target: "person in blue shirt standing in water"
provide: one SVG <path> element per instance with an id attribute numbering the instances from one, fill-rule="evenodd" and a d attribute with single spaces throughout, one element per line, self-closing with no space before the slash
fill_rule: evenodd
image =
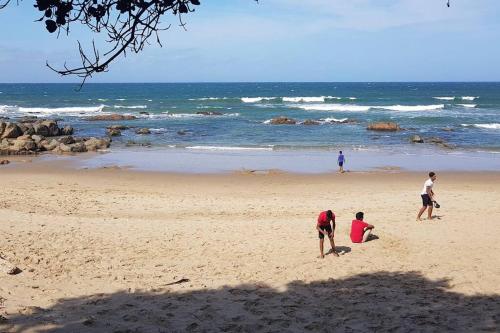
<path id="1" fill-rule="evenodd" d="M 345 158 L 342 152 L 343 151 L 339 151 L 338 161 L 339 171 L 340 173 L 344 173 L 344 169 L 343 166 L 345 162 Z"/>

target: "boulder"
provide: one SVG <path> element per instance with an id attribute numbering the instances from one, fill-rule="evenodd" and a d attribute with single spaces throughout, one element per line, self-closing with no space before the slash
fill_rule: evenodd
<path id="1" fill-rule="evenodd" d="M 107 129 L 107 135 L 110 136 L 121 136 L 121 131 L 118 129 Z"/>
<path id="2" fill-rule="evenodd" d="M 74 132 L 74 131 L 73 127 L 72 127 L 68 125 L 64 127 L 65 128 L 60 129 L 60 135 L 68 136 L 73 134 Z"/>
<path id="3" fill-rule="evenodd" d="M 71 146 L 69 145 L 63 144 L 65 143 L 61 143 L 52 151 L 59 153 L 67 153 L 71 152 Z"/>
<path id="4" fill-rule="evenodd" d="M 81 142 L 77 142 L 79 143 L 74 143 L 70 145 L 69 146 L 71 150 L 71 152 L 79 153 L 86 152 L 87 150 L 85 143 Z"/>
<path id="5" fill-rule="evenodd" d="M 100 139 L 94 138 L 92 137 L 85 141 L 84 143 L 86 147 L 87 151 L 95 151 L 99 149 L 105 149 L 109 147 L 110 145 L 110 141 L 105 139 Z"/>
<path id="6" fill-rule="evenodd" d="M 37 150 L 37 146 L 36 144 L 31 138 L 19 137 L 20 138 L 16 139 L 10 149 L 12 153 L 17 154 L 21 152 L 27 152 L 31 151 L 32 152 Z"/>
<path id="7" fill-rule="evenodd" d="M 425 141 L 418 135 L 413 135 L 410 139 L 411 142 L 414 143 L 422 143 Z"/>
<path id="8" fill-rule="evenodd" d="M 151 131 L 147 128 L 142 128 L 135 131 L 136 134 L 144 135 L 151 134 Z"/>
<path id="9" fill-rule="evenodd" d="M 218 115 L 223 115 L 223 113 L 215 111 L 198 111 L 200 112 L 196 112 L 196 114 L 201 115 L 211 116 Z"/>
<path id="10" fill-rule="evenodd" d="M 75 139 L 71 136 L 63 136 L 59 138 L 56 140 L 60 143 L 63 143 L 67 145 L 69 145 L 75 143 Z"/>
<path id="11" fill-rule="evenodd" d="M 47 136 L 56 136 L 60 135 L 60 130 L 55 120 L 45 120 L 41 122 L 40 125 L 48 127 L 49 133 Z"/>
<path id="12" fill-rule="evenodd" d="M 1 138 L 16 138 L 22 135 L 23 135 L 23 133 L 19 126 L 17 124 L 7 122 L 9 123 L 6 123 L 3 132 L 2 130 L 2 134 Z"/>
<path id="13" fill-rule="evenodd" d="M 10 163 L 10 161 L 8 160 L 0 160 L 0 165 L 6 165 Z"/>
<path id="14" fill-rule="evenodd" d="M 320 122 L 315 120 L 308 119 L 304 121 L 300 124 L 303 125 L 320 125 Z"/>
<path id="15" fill-rule="evenodd" d="M 135 120 L 136 118 L 135 116 L 131 115 L 111 114 L 107 115 L 99 115 L 88 117 L 87 116 L 86 120 L 91 121 L 114 121 L 131 120 Z"/>
<path id="16" fill-rule="evenodd" d="M 287 125 L 296 124 L 296 120 L 282 116 L 279 117 L 271 119 L 270 124 L 275 125 L 281 125 L 285 124 Z"/>
<path id="17" fill-rule="evenodd" d="M 42 149 L 48 151 L 52 151 L 58 147 L 60 143 L 56 140 L 54 139 L 49 140 L 42 140 L 39 145 Z"/>
<path id="18" fill-rule="evenodd" d="M 112 125 L 105 127 L 109 130 L 110 129 L 122 130 L 126 130 L 130 128 L 127 126 L 122 125 L 118 124 L 119 125 Z"/>
<path id="19" fill-rule="evenodd" d="M 43 136 L 37 135 L 31 135 L 32 140 L 38 145 L 39 144 L 45 139 Z"/>
<path id="20" fill-rule="evenodd" d="M 32 123 L 19 123 L 18 125 L 23 133 L 24 134 L 31 135 L 35 134 L 35 131 Z"/>
<path id="21" fill-rule="evenodd" d="M 396 131 L 400 130 L 400 128 L 398 124 L 391 122 L 379 122 L 375 123 L 370 123 L 367 128 L 367 130 L 380 131 Z"/>
<path id="22" fill-rule="evenodd" d="M 35 134 L 38 135 L 40 135 L 46 137 L 50 136 L 50 132 L 48 127 L 39 123 L 35 123 L 33 126 Z"/>
<path id="23" fill-rule="evenodd" d="M 0 137 L 1 137 L 6 126 L 6 123 L 2 122 L 0 122 Z"/>

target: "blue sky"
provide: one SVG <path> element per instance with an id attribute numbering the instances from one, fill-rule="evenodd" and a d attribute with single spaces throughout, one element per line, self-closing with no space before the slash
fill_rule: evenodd
<path id="1" fill-rule="evenodd" d="M 261 0 L 258 4 L 251 0 L 201 0 L 202 5 L 192 14 L 186 17 L 187 31 L 179 27 L 175 17 L 164 17 L 165 24 L 172 23 L 171 29 L 161 33 L 163 48 L 153 44 L 140 54 L 130 54 L 111 65 L 109 72 L 97 75 L 89 82 L 187 82 L 236 81 L 500 81 L 500 0 L 452 0 L 452 8 L 447 8 L 444 0 Z M 40 17 L 31 0 L 23 0 L 19 6 L 13 4 L 0 12 L 0 82 L 76 82 L 77 78 L 62 78 L 45 67 L 46 60 L 55 66 L 76 62 L 77 57 L 76 39 L 88 46 L 94 37 L 84 29 L 77 29 L 69 37 L 46 33 L 43 23 L 33 21 Z"/>

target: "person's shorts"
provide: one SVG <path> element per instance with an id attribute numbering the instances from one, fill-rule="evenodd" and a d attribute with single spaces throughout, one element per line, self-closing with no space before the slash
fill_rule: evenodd
<path id="1" fill-rule="evenodd" d="M 433 206 L 433 203 L 428 194 L 423 194 L 422 196 L 421 194 L 423 206 Z"/>
<path id="2" fill-rule="evenodd" d="M 338 162 L 338 164 L 341 168 L 343 166 L 344 162 Z"/>
<path id="3" fill-rule="evenodd" d="M 327 231 L 329 235 L 333 236 L 331 225 L 327 225 L 329 226 L 320 226 L 320 229 L 323 230 Z M 319 231 L 318 235 L 320 239 L 323 239 L 324 238 L 324 234 L 320 232 Z"/>

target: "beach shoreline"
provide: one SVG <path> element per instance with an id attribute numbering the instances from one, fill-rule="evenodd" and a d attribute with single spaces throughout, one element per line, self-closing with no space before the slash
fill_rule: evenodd
<path id="1" fill-rule="evenodd" d="M 499 329 L 494 305 L 498 304 L 499 258 L 486 254 L 499 252 L 498 231 L 500 192 L 500 172 L 439 172 L 435 190 L 442 208 L 435 211 L 439 218 L 433 221 L 414 222 L 421 203 L 419 194 L 427 173 L 394 171 L 306 174 L 283 172 L 238 172 L 211 174 L 144 172 L 116 167 L 84 169 L 59 162 L 37 161 L 33 162 L 13 163 L 0 169 L 1 256 L 22 270 L 18 275 L 1 275 L 0 300 L 1 330 L 8 332 L 33 332 L 45 329 L 66 332 L 92 332 L 134 329 L 144 332 L 195 330 L 320 330 L 325 323 L 338 330 L 359 329 L 401 330 L 422 329 Z M 319 253 L 315 221 L 319 212 L 331 208 L 337 216 L 336 244 L 345 254 L 339 258 L 328 255 L 323 261 L 316 258 Z M 349 239 L 350 222 L 359 210 L 365 211 L 365 220 L 375 225 L 375 234 L 380 238 L 364 244 L 352 244 Z M 309 310 L 319 301 L 330 315 L 328 321 Z M 384 311 L 372 310 L 385 303 Z M 364 320 L 360 321 L 359 313 L 366 313 Z"/>

